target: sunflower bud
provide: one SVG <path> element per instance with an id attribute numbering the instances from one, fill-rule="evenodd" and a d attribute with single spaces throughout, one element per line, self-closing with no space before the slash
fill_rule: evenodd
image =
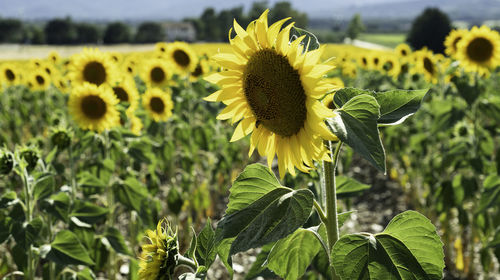
<path id="1" fill-rule="evenodd" d="M 174 233 L 169 223 L 166 219 L 161 219 L 157 225 L 156 231 L 149 230 L 146 232 L 149 243 L 142 245 L 142 251 L 139 264 L 140 268 L 139 273 L 139 279 L 172 279 L 174 274 L 174 270 L 177 264 L 179 249 L 177 232 Z"/>
<path id="2" fill-rule="evenodd" d="M 4 149 L 0 149 L 0 175 L 6 175 L 12 171 L 14 164 L 13 154 L 8 151 Z"/>
<path id="3" fill-rule="evenodd" d="M 56 146 L 60 149 L 64 149 L 68 147 L 69 147 L 71 140 L 70 131 L 64 128 L 58 128 L 53 130 L 51 138 L 52 145 Z"/>
<path id="4" fill-rule="evenodd" d="M 26 162 L 27 166 L 27 170 L 30 171 L 34 169 L 35 168 L 40 157 L 39 154 L 39 150 L 35 147 L 23 147 L 22 149 L 21 147 L 19 154 L 21 159 L 22 159 Z"/>

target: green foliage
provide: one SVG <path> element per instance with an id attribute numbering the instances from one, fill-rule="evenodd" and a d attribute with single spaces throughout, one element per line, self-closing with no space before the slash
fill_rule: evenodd
<path id="1" fill-rule="evenodd" d="M 357 38 L 361 32 L 365 31 L 365 29 L 360 14 L 355 14 L 351 19 L 347 28 L 346 33 L 346 37 L 347 37 L 353 40 Z"/>
<path id="2" fill-rule="evenodd" d="M 56 234 L 55 239 L 51 242 L 49 246 L 44 247 L 42 250 L 47 251 L 45 257 L 50 260 L 63 265 L 68 264 L 78 264 L 93 265 L 94 263 L 90 257 L 87 251 L 80 242 L 75 234 L 70 231 L 66 230 L 62 230 Z"/>
<path id="3" fill-rule="evenodd" d="M 19 19 L 0 18 L 0 43 L 21 43 L 23 32 L 23 24 Z"/>
<path id="4" fill-rule="evenodd" d="M 46 42 L 49 44 L 61 45 L 68 44 L 72 44 L 76 41 L 77 35 L 77 31 L 75 25 L 69 17 L 64 19 L 53 19 L 46 23 L 44 30 Z"/>
<path id="5" fill-rule="evenodd" d="M 383 232 L 375 235 L 367 234 L 349 234 L 342 237 L 334 246 L 332 258 L 334 267 L 338 275 L 343 279 L 389 279 L 393 278 L 402 279 L 442 279 L 444 265 L 441 242 L 434 226 L 422 215 L 413 211 L 408 211 L 394 217 Z"/>
<path id="6" fill-rule="evenodd" d="M 137 43 L 153 43 L 163 41 L 165 38 L 165 31 L 161 24 L 156 22 L 144 22 L 139 25 L 139 26 L 135 35 L 134 42 Z"/>
<path id="7" fill-rule="evenodd" d="M 105 31 L 104 30 L 103 43 L 106 44 L 112 44 L 127 43 L 130 41 L 131 33 L 130 28 L 127 24 L 120 22 L 112 22 L 107 25 Z"/>

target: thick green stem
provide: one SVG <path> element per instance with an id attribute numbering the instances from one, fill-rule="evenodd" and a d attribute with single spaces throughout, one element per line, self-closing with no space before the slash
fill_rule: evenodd
<path id="1" fill-rule="evenodd" d="M 25 193 L 26 217 L 28 223 L 31 223 L 32 219 L 31 193 L 31 188 L 29 179 L 29 175 L 25 167 L 22 174 L 22 177 L 23 185 Z M 32 247 L 31 243 L 28 248 L 27 270 L 26 273 L 27 279 L 34 279 L 33 256 Z"/>
<path id="2" fill-rule="evenodd" d="M 186 266 L 190 268 L 195 272 L 197 271 L 197 266 L 195 262 L 194 261 L 179 254 L 176 256 L 178 257 L 177 261 L 177 265 L 182 265 Z"/>
<path id="3" fill-rule="evenodd" d="M 70 143 L 68 150 L 69 164 L 71 180 L 71 189 L 72 195 L 71 195 L 73 203 L 74 205 L 76 198 L 76 178 L 75 174 L 74 163 L 72 155 L 73 155 L 72 150 L 72 144 Z"/>
<path id="4" fill-rule="evenodd" d="M 337 199 L 336 194 L 335 173 L 342 144 L 340 141 L 337 145 L 335 150 L 332 155 L 332 162 L 326 161 L 323 162 L 324 187 L 323 191 L 326 193 L 326 225 L 325 223 L 328 239 L 328 246 L 330 254 L 332 249 L 336 242 L 339 238 L 339 231 L 337 211 Z M 332 276 L 333 274 L 333 279 L 339 279 L 334 270 L 331 265 Z M 327 145 L 331 153 L 332 151 L 332 143 L 328 140 Z"/>
<path id="5" fill-rule="evenodd" d="M 109 227 L 114 227 L 115 212 L 114 214 L 115 208 L 114 198 L 113 194 L 112 187 L 108 185 L 106 191 L 107 200 L 109 212 L 108 219 L 107 223 Z M 116 279 L 116 256 L 114 251 L 110 249 L 109 256 L 109 263 L 108 278 L 113 280 Z M 105 139 L 104 148 L 104 160 L 109 159 L 110 155 L 109 151 L 110 147 L 109 132 L 107 129 L 104 134 Z"/>
<path id="6" fill-rule="evenodd" d="M 340 149 L 342 145 L 342 142 L 339 142 L 332 156 L 332 162 L 324 161 L 323 164 L 323 169 L 325 180 L 326 202 L 326 212 L 327 222 L 326 226 L 328 237 L 328 242 L 330 250 L 332 249 L 335 243 L 339 238 L 339 233 L 337 211 L 337 201 L 336 192 L 335 175 L 335 171 L 339 156 Z M 331 149 L 331 141 L 328 144 L 330 151 Z"/>

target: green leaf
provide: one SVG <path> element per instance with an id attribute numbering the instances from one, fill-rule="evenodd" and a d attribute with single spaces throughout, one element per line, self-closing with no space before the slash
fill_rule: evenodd
<path id="1" fill-rule="evenodd" d="M 306 52 L 314 50 L 319 48 L 320 44 L 316 36 L 312 33 L 304 29 L 300 28 L 294 26 L 291 30 L 290 33 L 290 41 L 292 41 L 302 36 L 306 36 L 305 37 L 301 43 L 301 45 L 304 45 L 304 49 L 303 52 Z"/>
<path id="2" fill-rule="evenodd" d="M 483 185 L 483 189 L 482 191 L 478 209 L 476 213 L 482 212 L 491 207 L 498 205 L 500 200 L 500 175 L 490 175 L 484 180 Z"/>
<path id="3" fill-rule="evenodd" d="M 94 265 L 94 263 L 90 257 L 88 253 L 84 247 L 80 242 L 75 234 L 68 230 L 62 230 L 56 234 L 54 241 L 50 244 L 51 248 L 47 256 L 48 259 L 62 265 L 77 264 Z"/>
<path id="4" fill-rule="evenodd" d="M 40 217 L 36 217 L 30 222 L 25 224 L 17 221 L 13 220 L 13 224 L 12 228 L 11 233 L 15 240 L 17 244 L 18 244 L 27 250 L 31 244 L 35 243 L 35 240 L 38 238 L 43 226 L 43 222 Z"/>
<path id="5" fill-rule="evenodd" d="M 292 234 L 285 238 L 278 241 L 272 249 L 268 258 L 268 267 L 278 275 L 285 279 L 297 279 L 304 274 L 307 268 L 321 248 L 321 244 L 310 230 L 299 228 Z"/>
<path id="6" fill-rule="evenodd" d="M 197 243 L 195 255 L 196 255 L 196 259 L 200 265 L 207 266 L 205 267 L 210 267 L 215 260 L 217 252 L 217 249 L 215 239 L 215 232 L 211 225 L 211 220 L 207 219 L 205 226 L 202 230 L 197 237 Z"/>
<path id="7" fill-rule="evenodd" d="M 48 197 L 54 191 L 55 185 L 55 179 L 53 174 L 49 173 L 42 173 L 36 180 L 33 186 L 33 197 L 35 201 Z"/>
<path id="8" fill-rule="evenodd" d="M 350 217 L 352 213 L 356 212 L 356 210 L 352 210 L 352 211 L 343 212 L 338 214 L 338 224 L 339 230 L 342 227 L 345 222 Z"/>
<path id="9" fill-rule="evenodd" d="M 341 107 L 354 97 L 359 95 L 366 94 L 373 96 L 376 100 L 380 107 L 380 117 L 377 122 L 384 125 L 398 124 L 400 123 L 413 114 L 420 108 L 422 101 L 428 91 L 427 89 L 421 90 L 394 90 L 383 92 L 378 92 L 353 88 L 345 88 L 337 91 L 334 97 L 334 102 L 338 109 Z"/>
<path id="10" fill-rule="evenodd" d="M 77 280 L 95 280 L 96 278 L 96 277 L 92 270 L 87 267 L 85 267 L 85 268 L 77 273 Z"/>
<path id="11" fill-rule="evenodd" d="M 276 242 L 272 242 L 262 247 L 260 253 L 256 256 L 256 260 L 252 265 L 245 276 L 245 279 L 248 280 L 253 279 L 259 276 L 267 271 L 270 274 L 272 274 L 267 268 L 266 264 L 265 264 L 271 251 Z"/>
<path id="12" fill-rule="evenodd" d="M 113 191 L 117 200 L 124 205 L 138 212 L 141 210 L 141 206 L 142 200 L 148 197 L 148 192 L 146 187 L 133 177 L 128 177 L 124 182 L 115 184 L 113 186 Z"/>
<path id="13" fill-rule="evenodd" d="M 167 195 L 167 205 L 170 211 L 177 215 L 179 214 L 181 210 L 184 203 L 181 192 L 180 193 L 174 185 L 173 187 L 171 187 Z"/>
<path id="14" fill-rule="evenodd" d="M 53 195 L 41 202 L 41 209 L 60 219 L 65 222 L 68 222 L 68 216 L 70 208 L 70 199 L 69 195 L 65 192 L 59 192 Z"/>
<path id="15" fill-rule="evenodd" d="M 93 224 L 98 222 L 104 220 L 109 211 L 105 208 L 101 207 L 89 202 L 76 201 L 75 209 L 73 211 L 70 215 L 71 217 L 75 217 L 84 222 L 89 224 Z"/>
<path id="16" fill-rule="evenodd" d="M 10 235 L 10 230 L 12 222 L 12 218 L 3 214 L 4 213 L 0 212 L 0 244 L 1 244 L 6 240 L 7 240 Z"/>
<path id="17" fill-rule="evenodd" d="M 228 215 L 240 210 L 248 206 L 269 192 L 281 186 L 278 180 L 269 168 L 261 164 L 252 164 L 247 166 L 243 172 L 236 178 L 230 190 L 229 203 L 225 213 Z"/>
<path id="18" fill-rule="evenodd" d="M 311 212 L 313 201 L 313 195 L 311 191 L 307 190 L 294 190 L 284 187 L 280 187 L 268 193 L 247 207 L 241 210 L 225 216 L 218 224 L 218 229 L 221 229 L 221 238 L 225 239 L 236 237 L 231 246 L 230 255 L 267 244 L 280 239 L 288 235 L 305 223 Z"/>
<path id="19" fill-rule="evenodd" d="M 198 246 L 198 242 L 196 232 L 192 226 L 191 228 L 193 235 L 191 240 L 190 245 L 188 249 L 185 254 L 186 257 L 194 261 L 197 267 L 199 264 L 195 254 Z"/>
<path id="20" fill-rule="evenodd" d="M 78 182 L 78 186 L 79 186 L 83 188 L 92 188 L 102 189 L 106 188 L 106 184 L 104 183 L 98 178 L 94 175 L 87 171 L 85 171 L 78 174 L 79 179 Z"/>
<path id="21" fill-rule="evenodd" d="M 5 208 L 11 205 L 16 202 L 17 196 L 17 195 L 15 191 L 6 191 L 0 198 L 0 209 Z"/>
<path id="22" fill-rule="evenodd" d="M 380 115 L 380 108 L 374 97 L 366 94 L 355 96 L 347 101 L 340 109 L 335 110 L 336 116 L 328 120 L 328 122 L 334 134 L 341 140 L 347 144 L 381 171 L 385 172 L 386 168 L 385 157 L 385 152 L 381 142 L 377 124 L 377 121 Z"/>
<path id="23" fill-rule="evenodd" d="M 414 211 L 407 211 L 394 217 L 382 233 L 374 235 L 365 233 L 361 234 L 350 234 L 342 236 L 336 243 L 332 252 L 332 262 L 337 274 L 343 279 L 431 279 L 442 279 L 444 264 L 444 255 L 441 242 L 432 223 L 424 216 Z"/>
<path id="24" fill-rule="evenodd" d="M 107 240 L 115 251 L 122 254 L 132 256 L 131 252 L 126 244 L 123 236 L 118 229 L 112 227 L 108 227 L 110 228 L 107 228 L 104 235 Z"/>
<path id="25" fill-rule="evenodd" d="M 351 197 L 359 195 L 363 191 L 368 189 L 372 186 L 361 183 L 354 179 L 349 177 L 339 175 L 339 176 L 336 177 L 337 193 L 337 197 L 340 198 L 344 198 Z"/>

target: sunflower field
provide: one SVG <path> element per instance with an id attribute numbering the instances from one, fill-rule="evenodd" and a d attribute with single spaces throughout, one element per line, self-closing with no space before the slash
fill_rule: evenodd
<path id="1" fill-rule="evenodd" d="M 89 48 L 66 58 L 53 51 L 44 59 L 0 61 L 0 279 L 336 279 L 500 279 L 500 34 L 484 26 L 452 31 L 445 40 L 446 56 L 426 49 L 414 50 L 404 43 L 391 50 L 370 50 L 347 45 L 321 44 L 311 32 L 295 27 L 289 17 L 269 25 L 266 11 L 245 28 L 234 21 L 227 44 L 157 43 L 151 51 L 122 53 Z"/>

